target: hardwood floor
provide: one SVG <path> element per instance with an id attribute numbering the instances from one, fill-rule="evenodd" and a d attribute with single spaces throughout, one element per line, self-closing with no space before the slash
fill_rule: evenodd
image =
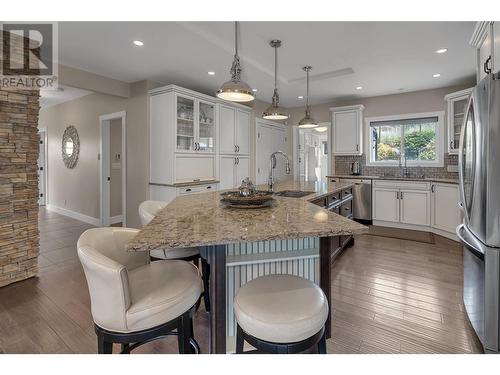
<path id="1" fill-rule="evenodd" d="M 333 266 L 332 279 L 333 320 L 332 337 L 327 343 L 328 353 L 479 353 L 481 349 L 465 315 L 462 300 L 462 249 L 453 242 L 439 238 L 434 244 L 366 235 L 357 237 L 355 246 L 344 253 Z M 41 254 L 39 260 L 40 271 L 38 276 L 0 289 L 0 353 L 95 353 L 97 348 L 90 310 L 90 302 L 84 275 L 76 254 L 76 243 L 80 234 L 92 226 L 42 209 L 40 215 Z M 203 352 L 208 353 L 208 315 L 201 307 L 194 318 L 195 334 Z M 175 353 L 177 349 L 176 338 L 148 343 L 134 353 Z"/>

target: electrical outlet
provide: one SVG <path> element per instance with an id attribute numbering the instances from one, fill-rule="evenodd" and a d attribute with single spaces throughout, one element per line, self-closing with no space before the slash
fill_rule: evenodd
<path id="1" fill-rule="evenodd" d="M 451 173 L 458 173 L 458 165 L 448 165 L 447 167 L 447 171 Z"/>

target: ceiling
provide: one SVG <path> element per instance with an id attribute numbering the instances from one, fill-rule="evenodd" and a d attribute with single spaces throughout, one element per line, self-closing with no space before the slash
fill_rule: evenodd
<path id="1" fill-rule="evenodd" d="M 58 90 L 48 90 L 44 89 L 40 90 L 40 105 L 42 109 L 48 108 L 68 101 L 74 100 L 80 97 L 88 95 L 92 93 L 91 91 L 76 88 L 60 85 L 59 84 Z"/>
<path id="2" fill-rule="evenodd" d="M 337 99 L 367 97 L 456 85 L 472 79 L 475 73 L 474 49 L 468 45 L 475 22 L 241 22 L 239 48 L 244 80 L 258 90 L 257 99 L 270 102 L 273 90 L 274 54 L 268 43 L 271 39 L 281 39 L 284 45 L 278 50 L 280 102 L 287 107 L 302 106 L 304 101 L 296 97 L 305 94 L 305 73 L 300 69 L 304 65 L 311 65 L 311 102 L 315 104 Z M 59 24 L 59 60 L 63 64 L 124 81 L 130 82 L 147 79 L 176 84 L 212 95 L 223 82 L 229 79 L 229 70 L 234 52 L 234 24 L 230 22 L 64 22 Z M 144 46 L 138 47 L 133 44 L 134 39 L 144 41 Z M 442 54 L 434 53 L 439 48 L 447 48 L 449 52 Z M 208 76 L 207 71 L 213 71 L 216 75 Z M 438 78 L 432 78 L 437 73 L 442 75 Z"/>

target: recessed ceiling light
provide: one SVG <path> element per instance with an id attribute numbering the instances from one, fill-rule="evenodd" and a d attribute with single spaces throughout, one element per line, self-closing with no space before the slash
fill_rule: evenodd
<path id="1" fill-rule="evenodd" d="M 442 75 L 438 73 L 432 75 L 434 76 L 432 77 L 437 78 L 441 76 Z"/>
<path id="2" fill-rule="evenodd" d="M 213 71 L 208 71 L 208 75 L 213 76 L 215 75 L 215 72 Z"/>
<path id="3" fill-rule="evenodd" d="M 133 43 L 134 45 L 139 46 L 143 46 L 144 44 L 142 41 L 138 40 L 134 40 Z"/>
<path id="4" fill-rule="evenodd" d="M 299 97 L 298 95 L 298 99 L 301 99 L 299 100 L 303 99 L 303 97 L 301 94 Z"/>
<path id="5" fill-rule="evenodd" d="M 435 51 L 435 53 L 440 54 L 446 53 L 448 49 L 446 48 L 441 48 L 443 49 L 439 49 Z"/>
<path id="6" fill-rule="evenodd" d="M 259 90 L 257 89 L 252 89 L 253 92 L 257 92 Z"/>
<path id="7" fill-rule="evenodd" d="M 361 86 L 358 86 L 357 85 L 356 90 L 360 90 L 364 87 Z"/>

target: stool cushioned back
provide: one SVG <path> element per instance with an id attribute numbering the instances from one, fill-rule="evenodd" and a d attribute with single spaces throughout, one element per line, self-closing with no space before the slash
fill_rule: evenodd
<path id="1" fill-rule="evenodd" d="M 125 246 L 139 231 L 135 229 L 111 227 L 107 228 L 96 228 L 88 230 L 81 235 L 77 244 L 79 258 L 82 264 L 87 281 L 91 300 L 91 311 L 95 324 L 110 330 L 123 331 L 127 329 L 126 324 L 125 314 L 131 303 L 128 281 L 128 271 L 147 264 L 149 257 L 147 252 L 127 252 Z"/>

